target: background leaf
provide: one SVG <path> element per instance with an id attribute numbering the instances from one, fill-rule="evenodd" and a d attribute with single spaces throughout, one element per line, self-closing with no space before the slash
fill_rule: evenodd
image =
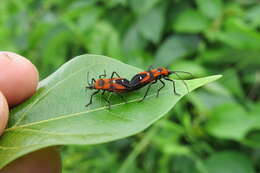
<path id="1" fill-rule="evenodd" d="M 177 81 L 177 91 L 182 95 L 179 97 L 173 94 L 172 85 L 170 82 L 161 94 L 159 98 L 155 98 L 155 87 L 150 93 L 145 101 L 141 103 L 136 102 L 144 95 L 141 91 L 129 94 L 127 98 L 128 102 L 127 104 L 116 98 L 112 98 L 113 104 L 111 110 L 108 110 L 100 98 L 95 96 L 94 102 L 88 109 L 84 106 L 88 101 L 91 94 L 90 91 L 86 94 L 84 88 L 86 84 L 86 75 L 89 70 L 91 77 L 96 77 L 105 70 L 110 74 L 113 70 L 117 71 L 123 76 L 129 77 L 136 73 L 138 69 L 106 57 L 94 55 L 83 55 L 72 60 L 63 65 L 60 69 L 46 79 L 41 82 L 37 93 L 30 99 L 20 106 L 12 110 L 8 127 L 1 138 L 0 145 L 0 166 L 1 168 L 12 160 L 29 152 L 48 146 L 66 144 L 93 144 L 110 141 L 132 135 L 145 129 L 164 115 L 174 106 L 179 99 L 187 93 L 187 90 L 181 81 Z M 220 75 L 191 80 L 187 81 L 190 92 L 198 87 L 220 78 Z M 156 109 L 151 108 L 156 107 Z"/>
<path id="2" fill-rule="evenodd" d="M 208 22 L 207 18 L 197 11 L 192 9 L 188 9 L 181 13 L 179 14 L 173 22 L 173 29 L 180 32 L 195 33 L 201 32 L 207 29 L 209 23 Z"/>
<path id="3" fill-rule="evenodd" d="M 157 43 L 160 41 L 165 21 L 164 14 L 165 8 L 163 7 L 159 7 L 161 8 L 156 8 L 149 11 L 148 13 L 141 17 L 138 23 L 138 28 L 139 26 L 140 31 L 143 36 L 144 37 L 150 41 L 154 42 L 152 43 Z"/>
<path id="4" fill-rule="evenodd" d="M 233 104 L 226 104 L 215 108 L 213 112 L 213 114 L 211 120 L 207 122 L 206 128 L 209 133 L 217 137 L 230 139 L 241 140 L 252 127 L 253 127 L 254 123 L 254 117 L 250 116 L 247 112 L 239 107 L 239 105 Z"/>
<path id="5" fill-rule="evenodd" d="M 220 17 L 222 12 L 222 0 L 196 0 L 196 2 L 198 5 L 200 11 L 208 17 L 214 19 Z"/>
<path id="6" fill-rule="evenodd" d="M 193 53 L 197 48 L 200 41 L 200 40 L 197 36 L 183 35 L 174 35 L 165 40 L 161 46 L 157 51 L 155 57 L 156 55 L 156 63 L 162 65 L 167 65 L 177 60 Z"/>
<path id="7" fill-rule="evenodd" d="M 255 172 L 251 163 L 249 159 L 244 155 L 240 153 L 236 152 L 229 151 L 227 152 L 223 152 L 217 153 L 213 155 L 207 160 L 206 161 L 206 165 L 208 172 L 213 173 L 253 173 Z"/>

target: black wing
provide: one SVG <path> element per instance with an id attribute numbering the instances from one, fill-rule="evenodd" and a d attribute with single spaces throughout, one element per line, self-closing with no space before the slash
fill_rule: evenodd
<path id="1" fill-rule="evenodd" d="M 133 89 L 137 89 L 142 87 L 148 83 L 144 83 L 140 82 L 148 75 L 144 73 L 140 73 L 142 74 L 137 74 L 131 79 L 130 84 Z"/>

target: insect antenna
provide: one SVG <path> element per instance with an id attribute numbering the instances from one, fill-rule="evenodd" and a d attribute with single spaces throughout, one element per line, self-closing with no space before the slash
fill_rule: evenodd
<path id="1" fill-rule="evenodd" d="M 148 67 L 148 71 L 152 70 L 154 68 L 154 64 L 153 64 Z"/>
<path id="2" fill-rule="evenodd" d="M 87 74 L 87 80 L 89 87 L 91 85 L 89 81 L 89 71 Z"/>
<path id="3" fill-rule="evenodd" d="M 184 71 L 172 71 L 170 72 L 173 73 L 175 72 L 175 74 L 178 73 L 184 73 L 190 75 L 191 78 L 195 78 L 194 77 L 192 74 L 192 73 Z"/>
<path id="4" fill-rule="evenodd" d="M 170 69 L 170 65 L 166 65 L 165 67 L 166 69 Z"/>
<path id="5" fill-rule="evenodd" d="M 89 71 L 87 74 L 87 80 L 88 86 L 86 86 L 85 90 L 86 88 L 86 90 L 90 88 L 91 84 L 89 81 Z"/>
<path id="6" fill-rule="evenodd" d="M 190 92 L 187 84 L 180 76 L 181 75 L 178 75 L 177 71 L 170 71 L 170 73 L 173 73 L 182 81 L 186 88 L 188 92 Z M 179 70 L 178 72 L 180 72 Z M 188 72 L 187 71 L 187 73 L 188 73 Z"/>

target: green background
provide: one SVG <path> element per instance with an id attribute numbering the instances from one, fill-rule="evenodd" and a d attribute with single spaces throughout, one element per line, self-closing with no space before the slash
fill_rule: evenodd
<path id="1" fill-rule="evenodd" d="M 224 74 L 221 80 L 194 92 L 177 104 L 169 114 L 147 130 L 132 137 L 104 144 L 89 146 L 70 146 L 62 147 L 63 173 L 78 172 L 137 172 L 212 173 L 252 173 L 260 171 L 260 90 L 260 4 L 258 0 L 117 0 L 26 0 L 20 1 L 12 0 L 0 1 L 0 50 L 16 52 L 28 58 L 37 66 L 42 79 L 49 75 L 65 62 L 75 56 L 88 53 L 110 56 L 132 65 L 145 69 L 152 64 L 156 66 L 163 65 L 173 70 L 181 70 L 191 72 L 194 76 L 199 77 L 216 74 Z"/>

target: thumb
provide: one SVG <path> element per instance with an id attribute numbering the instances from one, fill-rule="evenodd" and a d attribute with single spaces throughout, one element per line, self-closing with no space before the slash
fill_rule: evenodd
<path id="1" fill-rule="evenodd" d="M 6 99 L 2 93 L 1 92 L 0 90 L 0 136 L 1 136 L 7 124 L 9 111 L 8 105 Z"/>

